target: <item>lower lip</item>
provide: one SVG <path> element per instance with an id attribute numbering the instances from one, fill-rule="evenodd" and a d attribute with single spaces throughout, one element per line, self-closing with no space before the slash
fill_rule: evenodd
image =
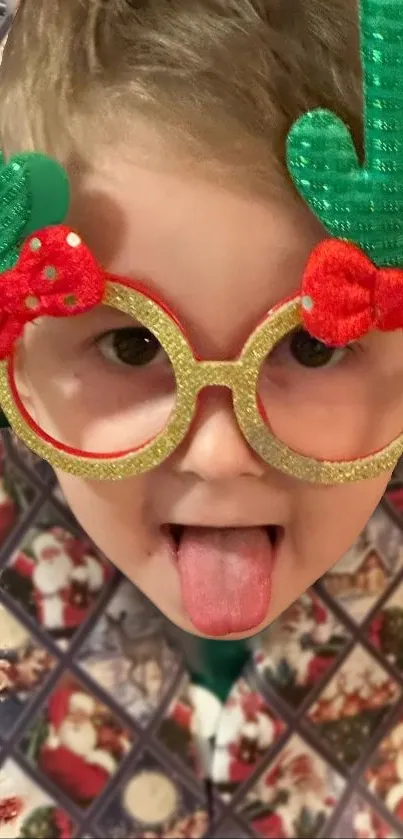
<path id="1" fill-rule="evenodd" d="M 186 608 L 186 601 L 184 604 L 188 617 L 196 630 L 206 636 L 217 638 L 234 637 L 259 630 L 260 626 L 265 622 L 270 607 L 272 588 L 272 577 L 284 536 L 284 531 L 282 527 L 277 527 L 274 544 L 268 535 L 271 546 L 271 552 L 268 551 L 268 557 L 260 574 L 260 584 L 255 587 L 256 597 L 239 595 L 238 608 L 231 609 L 227 601 L 227 607 L 222 615 L 217 616 L 217 609 L 210 610 L 214 612 L 214 618 L 206 609 L 206 616 L 202 615 L 201 619 L 193 619 Z M 179 575 L 178 544 L 172 534 L 169 526 L 163 526 L 163 532 L 168 544 L 170 553 Z"/>

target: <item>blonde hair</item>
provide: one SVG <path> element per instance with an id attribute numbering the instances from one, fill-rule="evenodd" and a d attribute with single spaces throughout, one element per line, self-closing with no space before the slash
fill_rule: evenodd
<path id="1" fill-rule="evenodd" d="M 352 0 L 22 0 L 5 49 L 0 75 L 0 140 L 6 154 L 31 149 L 48 152 L 64 162 L 75 156 L 90 161 L 96 145 L 123 141 L 135 148 L 136 128 L 133 116 L 155 128 L 160 135 L 201 162 L 208 160 L 231 168 L 238 178 L 266 181 L 284 170 L 284 140 L 291 123 L 309 107 L 330 107 L 350 125 L 359 144 L 361 102 L 356 3 Z"/>

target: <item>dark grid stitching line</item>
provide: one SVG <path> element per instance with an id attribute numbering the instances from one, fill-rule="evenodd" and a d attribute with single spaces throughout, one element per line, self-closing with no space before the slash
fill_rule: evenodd
<path id="1" fill-rule="evenodd" d="M 231 814 L 231 823 L 234 823 L 234 826 L 238 826 L 240 830 L 245 837 L 245 839 L 254 839 L 258 835 L 246 822 L 239 814 Z M 220 832 L 223 826 L 225 827 L 226 821 L 222 822 L 220 821 L 217 828 L 216 832 L 212 834 L 212 839 L 221 839 L 221 834 Z M 206 837 L 205 839 L 210 839 L 210 837 Z"/>
<path id="2" fill-rule="evenodd" d="M 140 728 L 132 716 L 108 693 L 84 671 L 76 661 L 76 655 L 104 612 L 106 605 L 111 602 L 123 578 L 118 572 L 84 624 L 75 634 L 71 640 L 67 650 L 64 654 L 48 634 L 31 616 L 26 614 L 20 604 L 15 602 L 6 592 L 0 590 L 0 600 L 14 617 L 23 624 L 31 636 L 51 654 L 56 662 L 54 669 L 39 689 L 35 697 L 22 711 L 10 738 L 5 742 L 1 757 L 3 761 L 12 756 L 24 769 L 24 771 L 67 810 L 73 819 L 80 827 L 80 832 L 89 828 L 96 813 L 103 803 L 104 795 L 108 798 L 116 792 L 121 776 L 127 769 L 127 765 L 144 745 L 156 753 L 160 752 L 161 762 L 166 762 L 167 758 L 160 743 L 150 739 L 165 715 L 168 708 L 177 693 L 184 674 L 183 665 L 178 667 L 175 677 L 158 707 L 145 728 Z M 41 709 L 45 709 L 48 698 L 66 671 L 73 676 L 119 718 L 135 739 L 132 749 L 102 793 L 85 812 L 85 819 L 82 818 L 82 811 L 36 768 L 29 763 L 18 747 L 26 728 L 25 723 L 39 714 Z M 18 527 L 18 541 L 29 530 L 41 510 L 48 505 L 49 495 L 48 490 L 42 496 L 31 515 L 26 516 L 22 527 Z M 183 782 L 194 788 L 194 792 L 200 799 L 204 792 L 202 785 L 179 764 L 176 771 Z M 83 535 L 77 525 L 77 536 Z M 52 506 L 56 509 L 52 498 Z"/>
<path id="3" fill-rule="evenodd" d="M 155 737 L 159 725 L 180 685 L 182 674 L 180 667 L 162 702 L 145 728 L 140 728 L 120 705 L 82 670 L 76 660 L 77 654 L 102 614 L 104 607 L 112 598 L 120 579 L 117 575 L 115 582 L 98 602 L 85 623 L 74 636 L 66 653 L 62 653 L 45 631 L 3 592 L 0 597 L 6 607 L 28 630 L 38 642 L 49 651 L 56 661 L 55 667 L 33 699 L 23 711 L 8 742 L 2 741 L 2 761 L 11 756 L 42 789 L 50 792 L 66 809 L 78 826 L 79 835 L 86 833 L 100 834 L 93 824 L 117 792 L 121 780 L 144 749 L 174 771 L 201 801 L 202 788 L 184 763 L 181 772 L 168 752 Z M 26 729 L 26 724 L 45 704 L 50 692 L 66 669 L 118 716 L 137 738 L 131 751 L 99 798 L 82 814 L 58 789 L 56 797 L 52 782 L 47 779 L 15 749 Z M 256 780 L 279 753 L 285 742 L 294 734 L 299 734 L 327 764 L 332 765 L 347 782 L 347 786 L 329 819 L 324 836 L 337 825 L 342 811 L 352 796 L 356 795 L 366 802 L 399 834 L 402 829 L 400 821 L 393 817 L 382 801 L 370 793 L 361 777 L 374 755 L 374 743 L 379 744 L 394 720 L 400 719 L 401 709 L 399 701 L 376 731 L 357 764 L 350 771 L 344 766 L 335 766 L 327 749 L 322 747 L 313 725 L 309 726 L 305 719 L 307 709 L 312 705 L 358 643 L 362 645 L 399 686 L 403 687 L 403 677 L 368 641 L 367 632 L 371 619 L 384 605 L 403 580 L 403 571 L 400 571 L 361 623 L 356 623 L 344 609 L 321 585 L 317 586 L 318 593 L 349 634 L 345 645 L 324 678 L 320 680 L 297 710 L 293 710 L 254 670 L 252 682 L 267 699 L 272 708 L 288 726 L 288 730 L 279 738 L 245 784 L 238 789 L 229 805 L 224 805 L 214 824 L 214 833 L 219 837 L 219 828 L 229 817 L 250 835 L 254 835 L 253 830 L 245 825 L 241 816 L 234 816 L 234 808 L 240 806 Z M 34 506 L 20 520 L 9 538 L 2 546 L 0 552 L 0 562 L 3 566 L 9 558 L 13 546 L 17 547 L 44 507 L 54 510 L 58 523 L 62 517 L 71 530 L 72 524 L 68 512 L 52 495 L 52 486 L 40 484 L 44 487 L 34 502 Z M 36 471 L 26 468 L 24 473 L 35 487 L 39 488 Z M 77 536 L 82 534 L 77 526 Z"/>
<path id="4" fill-rule="evenodd" d="M 6 755 L 6 760 L 9 756 L 15 762 L 28 778 L 29 778 L 38 786 L 52 799 L 66 811 L 75 824 L 80 825 L 82 814 L 79 809 L 69 797 L 60 789 L 53 784 L 48 777 L 37 772 L 35 767 L 23 753 L 17 751 L 11 755 Z"/>
<path id="5" fill-rule="evenodd" d="M 398 587 L 403 577 L 403 569 L 391 583 L 362 622 L 357 624 L 332 597 L 323 586 L 318 584 L 314 587 L 341 624 L 347 629 L 351 636 L 323 678 L 317 683 L 297 709 L 293 709 L 263 678 L 256 668 L 249 667 L 249 676 L 248 681 L 251 687 L 265 697 L 272 708 L 286 723 L 288 728 L 285 738 L 286 742 L 296 733 L 329 765 L 346 781 L 346 788 L 341 797 L 342 805 L 338 802 L 325 827 L 323 836 L 327 836 L 337 823 L 342 811 L 356 791 L 362 798 L 369 799 L 373 808 L 382 814 L 383 819 L 402 830 L 402 825 L 393 816 L 380 799 L 373 797 L 361 781 L 361 777 L 363 773 L 391 725 L 391 721 L 400 716 L 403 696 L 394 703 L 382 722 L 369 739 L 361 757 L 351 769 L 335 758 L 330 746 L 324 745 L 312 724 L 306 718 L 307 710 L 312 707 L 352 652 L 360 645 L 376 659 L 384 671 L 403 689 L 403 674 L 399 673 L 369 642 L 366 632 L 373 617 Z M 280 740 L 271 748 L 269 756 L 259 763 L 249 778 L 235 792 L 222 817 L 216 825 L 218 827 L 234 808 L 238 808 L 258 779 L 280 751 Z"/>
<path id="6" fill-rule="evenodd" d="M 24 458 L 23 454 L 18 451 L 13 443 L 11 431 L 1 431 L 1 441 L 4 447 L 5 461 L 13 464 L 24 475 L 29 478 L 30 481 L 35 483 L 43 488 L 56 484 L 56 478 L 54 473 L 50 466 L 43 461 L 36 459 L 35 464 L 32 468 Z"/>
<path id="7" fill-rule="evenodd" d="M 37 495 L 41 493 L 46 489 L 47 485 L 41 481 L 36 473 L 22 468 L 20 463 L 11 458 L 8 457 L 5 447 L 4 448 L 2 461 L 2 471 L 5 477 L 8 478 L 11 484 L 18 484 L 20 480 L 22 483 L 22 487 L 30 487 L 35 494 Z"/>
<path id="8" fill-rule="evenodd" d="M 28 631 L 52 656 L 58 660 L 59 675 L 67 671 L 79 681 L 92 693 L 97 694 L 101 702 L 111 709 L 122 720 L 126 726 L 133 727 L 139 734 L 141 730 L 134 721 L 133 717 L 108 693 L 83 670 L 77 664 L 75 654 L 79 648 L 74 638 L 66 651 L 62 652 L 53 641 L 50 636 L 48 636 L 34 623 L 33 619 L 23 613 L 4 592 L 0 591 L 0 600 L 18 621 L 22 623 Z M 85 633 L 90 632 L 103 610 L 105 602 L 109 602 L 108 591 L 97 605 L 95 610 L 89 617 L 85 626 Z M 12 743 L 18 735 L 19 725 L 13 735 Z"/>
<path id="9" fill-rule="evenodd" d="M 268 701 L 283 718 L 290 721 L 290 725 L 297 725 L 334 677 L 348 658 L 350 654 L 357 646 L 357 638 L 347 636 L 345 645 L 339 653 L 322 678 L 317 683 L 313 685 L 306 698 L 296 707 L 286 702 L 276 690 L 275 686 L 267 682 L 252 663 L 249 668 L 250 678 L 255 685 L 255 689 Z"/>
<path id="10" fill-rule="evenodd" d="M 359 622 L 354 620 L 343 608 L 338 602 L 334 600 L 327 590 L 324 584 L 320 582 L 316 583 L 313 588 L 316 590 L 322 599 L 332 610 L 341 623 L 342 621 L 344 626 L 349 629 L 350 633 L 355 635 L 360 634 L 364 635 L 374 617 L 399 587 L 403 580 L 403 567 L 396 576 L 368 612 L 364 619 Z"/>
<path id="11" fill-rule="evenodd" d="M 332 834 L 340 822 L 345 808 L 352 802 L 354 798 L 358 798 L 372 810 L 393 830 L 397 837 L 402 836 L 402 823 L 397 819 L 393 815 L 381 799 L 373 795 L 364 784 L 361 779 L 358 779 L 355 787 L 351 790 L 349 783 L 345 791 L 342 795 L 322 833 L 320 839 L 325 839 Z M 354 778 L 352 784 L 354 784 Z"/>
<path id="12" fill-rule="evenodd" d="M 237 816 L 237 821 L 245 835 L 249 839 L 254 839 L 260 835 L 249 826 L 247 824 L 240 816 Z M 217 839 L 220 839 L 219 832 L 217 835 Z M 205 837 L 205 839 L 210 839 L 210 837 Z"/>
<path id="13" fill-rule="evenodd" d="M 136 743 L 136 751 L 131 760 L 127 761 L 120 768 L 116 774 L 117 778 L 114 777 L 112 781 L 105 790 L 105 794 L 100 796 L 101 807 L 93 808 L 92 818 L 88 819 L 88 823 L 82 823 L 82 829 L 86 830 L 92 823 L 96 824 L 99 831 L 99 823 L 104 816 L 109 806 L 115 798 L 119 790 L 120 786 L 130 779 L 131 774 L 141 767 L 144 758 L 151 757 L 156 763 L 157 767 L 169 772 L 180 781 L 186 791 L 192 795 L 192 796 L 201 807 L 205 807 L 205 797 L 203 787 L 194 788 L 194 784 L 188 782 L 191 780 L 189 776 L 182 778 L 165 754 L 161 754 L 156 744 L 151 741 L 146 742 L 146 738 L 143 736 L 143 742 Z"/>
<path id="14" fill-rule="evenodd" d="M 309 722 L 306 717 L 307 708 L 313 706 L 317 698 L 321 695 L 333 676 L 340 670 L 342 665 L 348 658 L 351 651 L 358 647 L 362 640 L 358 637 L 349 644 L 342 657 L 339 657 L 337 667 L 330 668 L 326 678 L 311 693 L 308 701 L 295 712 L 290 706 L 285 707 L 285 703 L 272 687 L 264 682 L 260 674 L 255 670 L 251 673 L 250 682 L 260 694 L 264 694 L 275 712 L 283 717 L 289 726 L 289 740 L 295 734 L 299 735 L 314 751 L 346 781 L 346 788 L 342 795 L 344 807 L 356 791 L 362 796 L 378 803 L 375 809 L 382 810 L 384 819 L 391 821 L 396 825 L 396 821 L 380 799 L 372 797 L 361 778 L 388 730 L 392 728 L 392 722 L 401 716 L 403 695 L 394 703 L 382 722 L 368 739 L 367 744 L 360 758 L 351 769 L 345 766 L 342 761 L 337 759 L 326 741 L 321 739 L 315 728 L 314 724 Z M 253 781 L 249 779 L 241 791 L 240 800 L 244 799 L 244 791 L 249 792 L 254 782 L 262 773 L 261 769 L 253 774 Z M 323 836 L 329 835 L 330 831 L 329 823 L 334 826 L 333 813 L 324 829 Z M 341 814 L 341 807 L 338 803 L 335 809 L 338 813 L 338 819 Z M 401 687 L 403 681 L 401 675 L 399 681 Z M 271 761 L 267 760 L 265 764 L 267 768 Z M 386 663 L 381 659 L 382 667 Z"/>
<path id="15" fill-rule="evenodd" d="M 267 755 L 260 761 L 250 776 L 235 792 L 228 804 L 224 805 L 224 809 L 219 818 L 215 819 L 213 826 L 218 829 L 226 819 L 233 816 L 233 813 L 238 814 L 239 805 L 246 799 L 247 795 L 254 786 L 258 778 L 264 774 L 270 764 L 275 760 L 294 732 L 293 728 L 289 726 L 268 751 Z"/>
<path id="16" fill-rule="evenodd" d="M 160 747 L 159 743 L 152 738 L 154 727 L 165 714 L 178 689 L 184 670 L 180 670 L 157 710 L 157 714 L 145 729 L 140 730 L 132 749 L 127 758 L 123 761 L 115 774 L 101 795 L 88 809 L 88 815 L 83 829 L 88 830 L 92 822 L 100 818 L 116 795 L 122 779 L 127 777 L 129 773 L 141 761 L 141 757 L 146 753 L 150 754 L 158 760 L 161 765 L 168 764 L 173 772 L 189 787 L 189 791 L 203 799 L 204 793 L 202 785 L 195 783 L 194 778 L 189 776 L 183 771 L 178 771 L 169 758 Z M 98 810 L 103 812 L 98 814 Z"/>
<path id="17" fill-rule="evenodd" d="M 256 777 L 259 777 L 262 772 L 264 765 L 268 764 L 275 754 L 279 752 L 281 740 L 277 744 L 277 748 L 273 748 L 269 758 L 259 765 L 258 769 L 254 772 L 252 777 L 248 781 L 237 793 L 230 805 L 225 809 L 216 825 L 216 830 L 224 819 L 235 805 L 240 803 L 252 785 Z M 290 712 L 287 714 L 290 728 L 284 739 L 293 733 L 300 733 L 305 740 L 311 741 L 310 745 L 320 754 L 322 750 L 311 736 L 306 736 L 305 731 L 299 730 L 298 722 L 303 716 L 304 711 L 301 707 L 296 713 Z M 284 719 L 286 718 L 285 709 L 282 700 L 277 697 L 274 691 L 269 690 L 265 682 L 265 694 L 270 693 L 270 703 L 280 716 Z M 88 678 L 88 685 L 91 692 L 101 694 L 102 701 L 111 707 L 111 700 L 110 695 L 104 695 L 103 691 L 99 691 L 98 686 L 94 684 L 90 678 Z M 84 685 L 87 680 L 82 674 L 78 667 L 76 671 L 75 662 L 70 662 L 70 669 L 72 673 L 76 672 L 77 677 L 80 678 Z M 344 656 L 339 657 L 336 667 L 331 669 L 331 671 L 339 669 L 341 661 L 347 656 L 350 649 L 354 645 L 354 641 L 347 645 Z M 62 670 L 64 669 L 63 664 L 65 665 L 70 657 L 74 654 L 74 650 L 70 650 L 62 659 Z M 343 766 L 337 766 L 336 768 L 343 777 L 345 777 L 345 771 Z M 121 718 L 123 709 L 118 704 L 116 711 Z M 329 756 L 327 752 L 321 754 L 329 764 Z M 310 705 L 314 700 L 314 691 L 308 699 Z M 115 786 L 113 778 L 107 788 L 108 794 L 112 785 Z M 141 747 L 139 740 L 135 745 L 136 750 Z M 172 696 L 168 698 L 167 707 L 171 699 L 175 693 L 173 689 Z M 149 732 L 147 728 L 144 734 L 145 741 Z M 43 693 L 47 694 L 49 690 L 49 681 L 46 689 Z M 259 692 L 262 692 L 262 685 L 257 685 Z M 257 673 L 253 673 L 258 682 L 260 681 Z M 102 611 L 102 607 L 98 606 L 96 612 Z M 164 714 L 165 709 L 161 709 L 161 719 Z M 89 817 L 87 827 L 92 823 Z M 94 622 L 96 621 L 98 614 L 94 616 Z M 318 690 L 323 689 L 323 682 L 322 684 Z M 86 635 L 90 627 L 86 627 Z M 42 631 L 35 634 L 41 635 Z M 56 676 L 53 681 L 58 681 Z M 179 687 L 180 678 L 178 678 L 178 685 Z M 49 648 L 52 649 L 51 643 Z M 155 723 L 157 726 L 158 719 Z M 91 624 L 94 623 L 91 619 Z M 111 709 L 115 711 L 116 708 Z M 32 707 L 31 712 L 32 715 Z"/>
<path id="18" fill-rule="evenodd" d="M 365 766 L 360 767 L 361 773 L 359 778 L 358 773 L 354 773 L 354 777 L 349 781 L 345 796 L 345 801 L 339 801 L 322 834 L 323 837 L 328 836 L 333 829 L 337 826 L 343 814 L 343 808 L 355 797 L 361 798 L 373 810 L 394 830 L 398 837 L 402 835 L 402 822 L 397 818 L 393 814 L 386 806 L 382 799 L 371 792 L 363 779 L 363 771 L 371 766 L 369 761 Z M 400 717 L 401 713 L 401 707 L 395 710 L 395 719 Z M 387 729 L 391 729 L 391 719 L 388 724 Z M 371 758 L 375 756 L 376 751 L 374 748 Z M 369 760 L 367 755 L 366 760 Z"/>
<path id="19" fill-rule="evenodd" d="M 396 511 L 394 505 L 390 502 L 386 495 L 381 499 L 380 505 L 379 505 L 388 518 L 390 518 L 397 529 L 401 529 L 401 517 L 398 511 Z M 400 475 L 392 479 L 390 486 L 391 490 L 398 488 L 398 487 L 403 489 L 403 471 Z"/>
<path id="20" fill-rule="evenodd" d="M 46 507 L 47 501 L 47 495 L 42 493 L 34 499 L 30 508 L 21 516 L 14 529 L 7 536 L 0 548 L 0 572 L 4 568 L 15 551 L 19 546 L 27 533 L 35 523 L 41 510 Z"/>
<path id="21" fill-rule="evenodd" d="M 160 759 L 163 764 L 167 759 L 157 741 L 153 742 L 150 737 L 164 716 L 178 689 L 184 675 L 183 668 L 179 667 L 178 671 L 163 700 L 146 727 L 142 729 L 130 714 L 83 671 L 75 662 L 75 653 L 79 648 L 79 644 L 73 642 L 64 655 L 40 627 L 32 628 L 31 621 L 25 619 L 24 624 L 32 637 L 44 646 L 57 661 L 55 668 L 47 678 L 35 697 L 22 712 L 10 738 L 4 744 L 1 753 L 2 764 L 9 756 L 13 758 L 31 778 L 65 809 L 80 828 L 80 832 L 90 829 L 93 818 L 106 799 L 115 794 L 121 778 L 141 750 L 145 747 L 156 754 L 160 751 Z M 51 693 L 66 673 L 72 676 L 114 713 L 130 732 L 134 739 L 132 748 L 101 795 L 86 809 L 84 819 L 82 811 L 24 756 L 19 747 L 23 736 L 27 731 L 25 723 L 37 717 L 41 710 L 45 710 L 47 701 Z M 90 632 L 102 613 L 105 606 L 115 594 L 116 588 L 108 591 L 96 608 L 86 624 L 85 635 Z M 9 597 L 4 597 L 4 593 L 0 591 L 0 600 L 17 619 L 21 621 L 21 615 Z M 190 781 L 196 795 L 203 796 L 203 788 L 183 771 L 176 771 L 185 783 Z"/>

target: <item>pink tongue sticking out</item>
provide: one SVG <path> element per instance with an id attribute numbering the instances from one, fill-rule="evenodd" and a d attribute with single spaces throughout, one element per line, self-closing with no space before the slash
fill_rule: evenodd
<path id="1" fill-rule="evenodd" d="M 273 548 L 264 527 L 238 528 L 201 528 L 185 527 L 178 549 L 178 565 L 184 605 L 195 628 L 206 635 L 219 636 L 248 631 L 259 625 L 266 616 L 270 600 L 273 559 Z"/>

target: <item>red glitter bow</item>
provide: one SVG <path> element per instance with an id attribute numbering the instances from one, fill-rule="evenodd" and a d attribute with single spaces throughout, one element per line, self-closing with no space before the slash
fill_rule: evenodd
<path id="1" fill-rule="evenodd" d="M 105 284 L 104 274 L 89 250 L 81 240 L 79 236 L 66 226 L 60 225 L 46 228 L 27 239 L 22 248 L 17 264 L 11 269 L 0 274 L 0 360 L 9 357 L 15 343 L 21 335 L 26 324 L 41 316 L 63 317 L 83 313 L 91 309 L 102 301 Z"/>
<path id="2" fill-rule="evenodd" d="M 390 331 L 403 328 L 403 270 L 391 268 L 378 269 L 372 262 L 356 245 L 337 239 L 329 239 L 319 244 L 311 254 L 303 278 L 301 292 L 302 317 L 304 325 L 312 336 L 333 347 L 344 346 L 361 338 L 371 330 Z"/>

